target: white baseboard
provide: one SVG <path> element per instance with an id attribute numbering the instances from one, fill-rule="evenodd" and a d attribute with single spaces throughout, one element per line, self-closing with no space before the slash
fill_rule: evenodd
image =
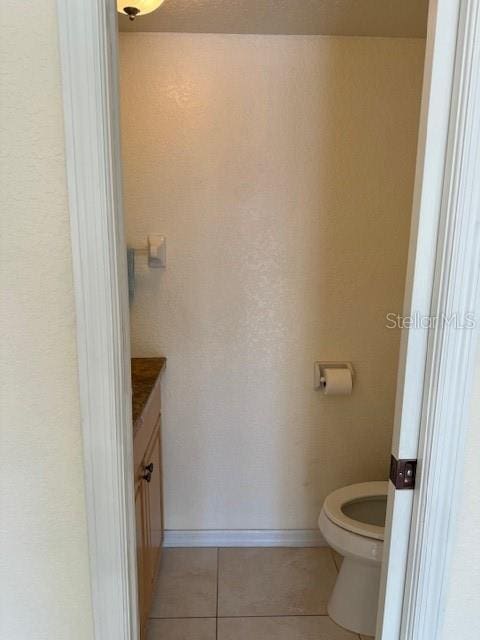
<path id="1" fill-rule="evenodd" d="M 319 530 L 288 529 L 286 530 L 165 530 L 164 547 L 321 547 L 328 546 Z"/>

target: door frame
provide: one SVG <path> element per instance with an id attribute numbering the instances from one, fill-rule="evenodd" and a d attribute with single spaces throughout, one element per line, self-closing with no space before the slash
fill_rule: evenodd
<path id="1" fill-rule="evenodd" d="M 414 494 L 402 614 L 401 637 L 412 639 L 440 637 L 448 588 L 449 570 L 453 543 L 455 539 L 465 447 L 473 387 L 473 376 L 478 345 L 480 310 L 479 289 L 480 263 L 480 4 L 477 0 L 461 0 L 459 6 L 451 102 L 438 228 L 435 265 L 430 311 L 430 316 L 451 318 L 457 313 L 462 323 L 473 312 L 476 318 L 476 330 L 460 330 L 442 323 L 428 334 L 428 338 L 418 445 L 419 481 Z"/>
<path id="2" fill-rule="evenodd" d="M 115 3 L 111 0 L 57 0 L 60 56 L 62 68 L 66 155 L 77 324 L 78 366 L 83 437 L 87 522 L 95 639 L 138 640 L 138 615 L 135 544 L 128 294 L 123 220 L 119 120 L 117 25 Z M 430 640 L 441 622 L 438 614 L 445 602 L 455 515 L 449 504 L 458 491 L 471 385 L 474 331 L 461 331 L 439 324 L 425 332 L 403 331 L 393 452 L 414 451 L 420 462 L 415 492 L 390 491 L 389 510 L 401 518 L 402 528 L 394 521 L 386 547 L 391 571 L 383 573 L 383 600 L 376 637 L 386 640 Z M 480 174 L 480 84 L 473 71 L 480 61 L 480 9 L 478 0 L 431 0 L 422 113 L 423 121 L 419 143 L 405 310 L 421 300 L 420 312 L 431 316 L 478 309 L 478 279 L 480 256 L 479 221 L 480 193 L 473 177 Z M 418 436 L 402 449 L 402 421 L 413 420 L 418 426 Z M 453 474 L 439 473 L 446 464 Z M 395 618 L 393 627 L 385 622 Z"/>
<path id="3" fill-rule="evenodd" d="M 396 459 L 418 459 L 416 491 L 395 490 L 390 482 L 380 601 L 376 638 L 384 640 L 438 638 L 449 563 L 449 550 L 454 532 L 456 497 L 468 416 L 468 396 L 471 392 L 475 331 L 457 330 L 442 323 L 429 330 L 417 329 L 402 332 L 392 451 Z M 403 316 L 448 317 L 455 313 L 463 320 L 471 310 L 478 316 L 478 275 L 480 268 L 479 213 L 480 201 L 475 176 L 479 176 L 480 109 L 479 76 L 473 72 L 480 67 L 480 11 L 478 0 L 431 0 L 429 15 L 409 254 Z"/>
<path id="4" fill-rule="evenodd" d="M 137 640 L 139 623 L 137 588 L 130 356 L 129 313 L 126 255 L 123 221 L 120 142 L 116 3 L 111 0 L 57 0 L 60 57 L 62 70 L 67 181 L 69 203 L 77 332 L 78 367 L 83 445 L 86 506 L 94 635 L 95 640 Z"/>

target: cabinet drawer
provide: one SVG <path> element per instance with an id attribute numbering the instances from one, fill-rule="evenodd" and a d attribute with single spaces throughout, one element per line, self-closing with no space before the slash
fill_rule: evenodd
<path id="1" fill-rule="evenodd" d="M 156 383 L 151 393 L 148 401 L 142 413 L 137 420 L 135 424 L 134 453 L 134 466 L 135 474 L 137 475 L 148 445 L 150 441 L 160 416 L 161 410 L 161 394 L 160 377 Z"/>

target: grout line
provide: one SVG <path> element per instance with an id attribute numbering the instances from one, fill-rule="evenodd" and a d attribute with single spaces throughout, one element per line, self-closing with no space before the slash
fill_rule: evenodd
<path id="1" fill-rule="evenodd" d="M 230 619 L 253 618 L 300 618 L 313 617 L 311 618 L 320 617 L 328 617 L 328 614 L 294 614 L 291 613 L 287 614 L 278 614 L 246 615 L 230 615 L 220 616 L 219 619 L 232 618 Z"/>
<path id="2" fill-rule="evenodd" d="M 148 618 L 150 619 L 148 620 L 163 620 L 167 621 L 182 620 L 190 620 L 203 619 L 210 620 L 215 619 L 215 616 L 203 616 L 197 615 L 199 616 L 172 616 L 161 618 L 152 616 Z"/>
<path id="3" fill-rule="evenodd" d="M 228 618 L 231 619 L 254 618 L 295 618 L 318 617 L 328 617 L 328 614 L 306 614 L 290 613 L 288 614 L 272 614 L 250 615 L 233 615 L 217 616 L 217 619 L 224 619 Z M 162 618 L 151 615 L 149 619 L 160 620 L 176 620 L 199 619 L 215 619 L 214 615 L 206 616 L 197 615 L 195 616 L 182 616 L 166 617 Z"/>

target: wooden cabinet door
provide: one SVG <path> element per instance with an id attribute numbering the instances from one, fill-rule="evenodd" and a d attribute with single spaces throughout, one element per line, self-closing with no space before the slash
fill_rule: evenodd
<path id="1" fill-rule="evenodd" d="M 145 578 L 145 554 L 146 546 L 145 535 L 146 531 L 145 526 L 146 507 L 145 500 L 145 493 L 142 480 L 138 480 L 135 485 L 135 503 L 136 525 L 137 570 L 138 592 L 140 632 L 140 637 L 143 638 L 146 619 Z"/>
<path id="2" fill-rule="evenodd" d="M 150 610 L 159 564 L 163 535 L 163 521 L 161 431 L 160 414 L 155 423 L 145 421 L 142 427 L 145 431 L 139 433 L 134 445 L 138 447 L 141 442 L 144 448 L 144 454 L 141 459 L 137 449 L 137 459 L 139 463 L 136 470 L 135 493 L 137 552 L 138 576 L 139 609 L 141 640 L 143 640 Z M 148 438 L 144 437 L 149 434 Z"/>
<path id="3" fill-rule="evenodd" d="M 146 492 L 147 527 L 148 531 L 146 543 L 146 587 L 148 591 L 147 599 L 150 604 L 155 584 L 155 580 L 158 569 L 163 538 L 163 520 L 162 487 L 161 448 L 161 440 L 160 417 L 155 428 L 144 459 L 144 468 L 151 474 L 149 482 L 145 482 Z"/>

